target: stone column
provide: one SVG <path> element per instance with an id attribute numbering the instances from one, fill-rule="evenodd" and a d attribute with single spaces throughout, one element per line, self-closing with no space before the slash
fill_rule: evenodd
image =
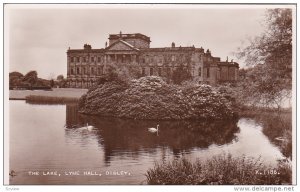
<path id="1" fill-rule="evenodd" d="M 67 59 L 67 78 L 70 74 L 70 56 L 68 56 Z"/>

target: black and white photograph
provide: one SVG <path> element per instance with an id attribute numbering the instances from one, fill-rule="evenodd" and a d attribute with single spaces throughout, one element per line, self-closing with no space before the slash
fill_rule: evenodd
<path id="1" fill-rule="evenodd" d="M 296 184 L 296 100 L 295 96 L 296 82 L 296 4 L 14 4 L 4 4 L 4 69 L 6 98 L 4 137 L 4 184 L 9 186 L 28 185 L 214 185 L 255 186 L 284 186 L 288 188 Z"/>

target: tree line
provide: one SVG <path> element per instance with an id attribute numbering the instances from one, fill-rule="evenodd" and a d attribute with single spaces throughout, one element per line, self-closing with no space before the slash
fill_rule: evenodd
<path id="1" fill-rule="evenodd" d="M 66 80 L 63 75 L 58 75 L 56 80 L 52 79 L 52 78 L 49 80 L 41 78 L 38 77 L 38 75 L 37 71 L 31 70 L 33 71 L 30 71 L 24 75 L 21 73 L 16 71 L 9 73 L 9 89 L 50 89 L 53 87 L 65 87 L 66 85 Z"/>
<path id="2" fill-rule="evenodd" d="M 243 60 L 248 68 L 240 70 L 240 80 L 235 89 L 240 93 L 239 99 L 243 102 L 249 103 L 266 107 L 272 107 L 276 106 L 279 108 L 285 98 L 291 98 L 292 84 L 292 41 L 293 43 L 292 34 L 292 9 L 268 9 L 265 14 L 265 19 L 262 24 L 266 26 L 264 32 L 260 35 L 250 39 L 247 46 L 238 48 L 236 55 L 238 58 Z"/>

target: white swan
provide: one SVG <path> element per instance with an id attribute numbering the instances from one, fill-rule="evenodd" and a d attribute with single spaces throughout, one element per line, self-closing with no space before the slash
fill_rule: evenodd
<path id="1" fill-rule="evenodd" d="M 153 133 L 158 132 L 159 126 L 158 124 L 157 127 L 158 128 L 148 128 L 148 131 Z"/>
<path id="2" fill-rule="evenodd" d="M 288 140 L 286 138 L 282 137 L 276 137 L 275 140 L 279 141 L 283 141 L 281 142 Z"/>
<path id="3" fill-rule="evenodd" d="M 86 128 L 89 132 L 90 131 L 95 128 L 93 127 L 95 126 L 90 125 L 89 126 L 87 122 Z"/>

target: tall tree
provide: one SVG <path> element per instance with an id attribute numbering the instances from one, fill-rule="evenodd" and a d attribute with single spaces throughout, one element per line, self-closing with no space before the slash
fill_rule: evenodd
<path id="1" fill-rule="evenodd" d="M 177 67 L 173 72 L 172 75 L 172 79 L 173 83 L 177 84 L 181 84 L 185 81 L 191 80 L 192 78 L 191 74 L 188 69 L 188 68 L 181 66 Z"/>
<path id="2" fill-rule="evenodd" d="M 61 81 L 64 80 L 64 76 L 62 75 L 58 75 L 57 77 L 57 81 Z"/>
<path id="3" fill-rule="evenodd" d="M 264 24 L 267 27 L 264 33 L 250 40 L 249 45 L 243 48 L 238 48 L 237 57 L 244 60 L 247 65 L 254 69 L 247 71 L 245 80 L 248 85 L 247 88 L 249 92 L 255 93 L 256 99 L 266 104 L 272 105 L 282 99 L 286 94 L 283 94 L 291 91 L 292 85 L 292 9 L 268 9 L 266 12 Z"/>
<path id="4" fill-rule="evenodd" d="M 141 72 L 140 67 L 137 63 L 127 64 L 119 65 L 111 63 L 112 64 L 107 65 L 105 71 L 106 69 L 105 75 L 99 78 L 98 80 L 98 84 L 102 84 L 108 81 L 121 81 L 125 83 L 129 83 L 132 79 L 140 78 L 142 76 Z"/>
<path id="5" fill-rule="evenodd" d="M 36 83 L 38 79 L 38 75 L 36 71 L 32 71 L 28 72 L 23 78 L 23 81 L 25 81 L 31 84 L 32 85 L 36 84 Z"/>

